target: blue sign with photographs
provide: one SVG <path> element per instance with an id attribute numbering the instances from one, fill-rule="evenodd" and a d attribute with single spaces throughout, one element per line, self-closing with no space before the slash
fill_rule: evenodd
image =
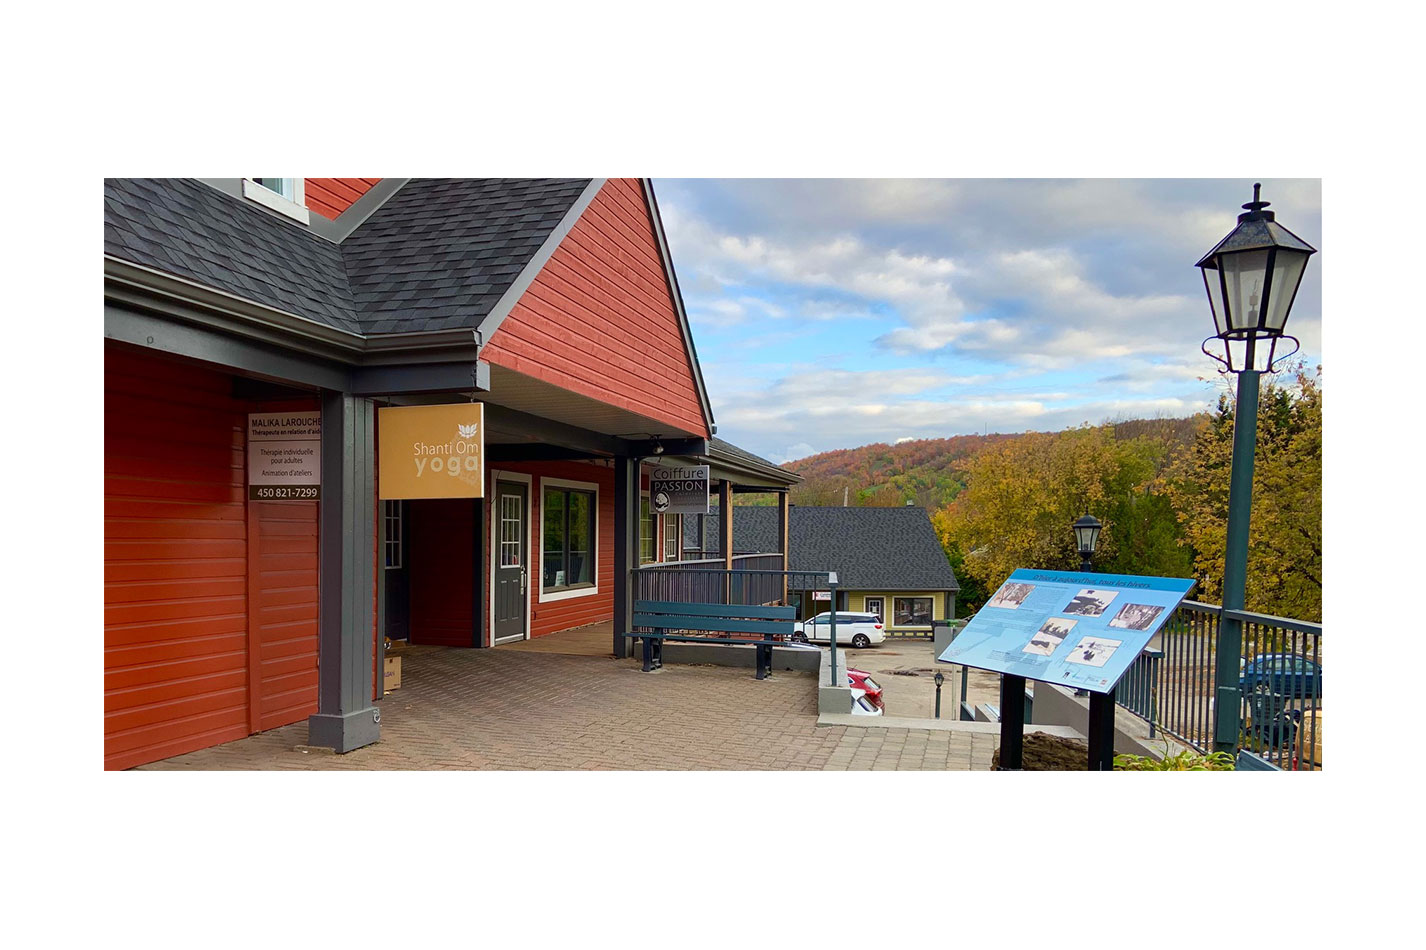
<path id="1" fill-rule="evenodd" d="M 1019 569 L 1010 576 L 937 659 L 945 662 L 1103 693 L 1109 692 L 1197 583 L 1190 579 Z"/>

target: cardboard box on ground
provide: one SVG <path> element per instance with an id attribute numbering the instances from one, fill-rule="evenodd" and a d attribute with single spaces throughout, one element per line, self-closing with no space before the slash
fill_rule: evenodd
<path id="1" fill-rule="evenodd" d="M 384 660 L 383 683 L 383 695 L 400 688 L 401 682 L 401 653 L 406 644 L 402 641 L 393 641 L 387 638 L 386 643 L 387 653 Z"/>

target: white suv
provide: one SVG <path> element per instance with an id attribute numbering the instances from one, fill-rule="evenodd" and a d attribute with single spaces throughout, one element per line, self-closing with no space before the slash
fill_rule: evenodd
<path id="1" fill-rule="evenodd" d="M 884 626 L 876 614 L 839 611 L 836 614 L 837 642 L 840 646 L 845 643 L 859 649 L 884 642 L 885 637 Z M 794 626 L 793 641 L 831 642 L 831 612 L 823 612 Z"/>

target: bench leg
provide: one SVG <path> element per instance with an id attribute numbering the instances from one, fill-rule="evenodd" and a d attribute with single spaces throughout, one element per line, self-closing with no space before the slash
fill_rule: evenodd
<path id="1" fill-rule="evenodd" d="M 755 646 L 756 656 L 756 679 L 761 680 L 765 679 L 766 673 L 765 672 L 770 665 L 767 655 L 770 651 L 768 647 L 759 644 Z"/>
<path id="2" fill-rule="evenodd" d="M 652 664 L 653 658 L 653 650 L 652 637 L 641 636 L 643 657 L 642 672 L 651 672 L 654 668 Z"/>
<path id="3" fill-rule="evenodd" d="M 662 661 L 662 649 L 665 641 L 661 637 L 656 639 L 653 652 L 655 669 L 661 669 L 663 664 Z"/>

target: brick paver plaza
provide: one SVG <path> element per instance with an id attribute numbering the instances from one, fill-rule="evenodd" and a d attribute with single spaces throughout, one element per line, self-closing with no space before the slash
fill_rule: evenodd
<path id="1" fill-rule="evenodd" d="M 901 770 L 988 769 L 997 737 L 911 728 L 865 728 L 817 725 L 817 689 L 813 673 L 781 672 L 761 683 L 746 669 L 671 664 L 655 674 L 642 674 L 634 660 L 481 649 L 413 648 L 403 658 L 402 687 L 381 699 L 382 741 L 342 756 L 301 750 L 308 738 L 305 722 L 147 765 L 145 769 L 240 770 L 244 769 L 673 770 Z"/>

